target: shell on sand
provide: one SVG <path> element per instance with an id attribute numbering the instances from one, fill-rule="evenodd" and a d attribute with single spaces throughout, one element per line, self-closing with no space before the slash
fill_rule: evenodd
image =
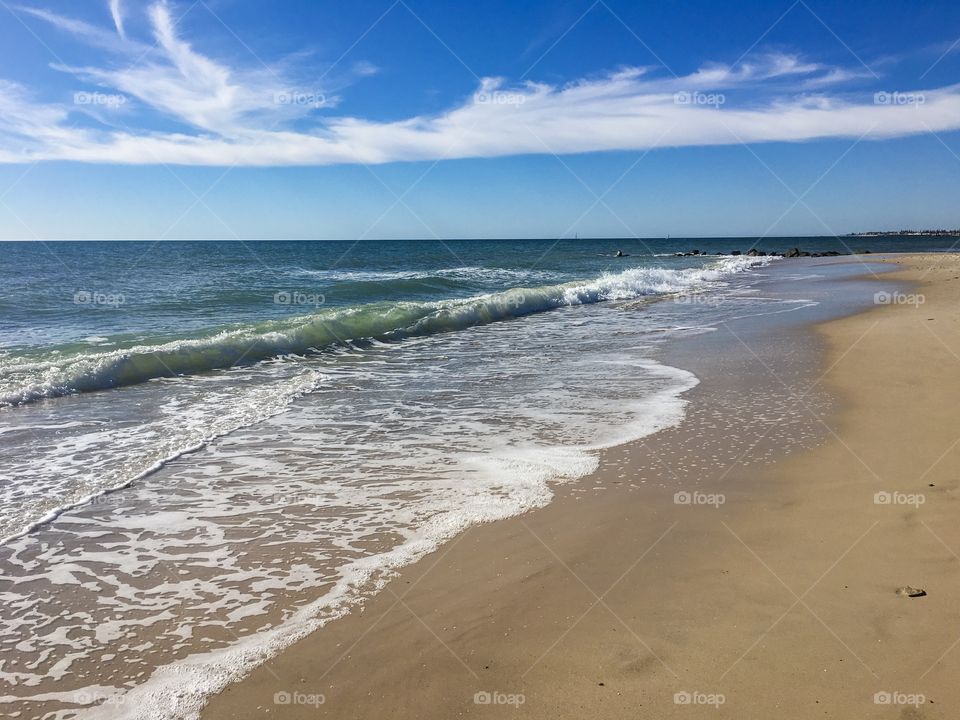
<path id="1" fill-rule="evenodd" d="M 921 597 L 927 594 L 925 590 L 908 586 L 904 586 L 899 588 L 898 588 L 896 592 L 898 596 L 907 597 Z"/>

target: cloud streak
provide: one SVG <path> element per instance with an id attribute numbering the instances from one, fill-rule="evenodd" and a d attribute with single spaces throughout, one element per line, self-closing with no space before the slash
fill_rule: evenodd
<path id="1" fill-rule="evenodd" d="M 111 14 L 117 33 L 122 39 L 126 39 L 123 16 L 121 5 L 121 0 L 109 0 L 109 7 Z"/>
<path id="2" fill-rule="evenodd" d="M 147 9 L 155 49 L 128 66 L 96 67 L 54 66 L 103 92 L 121 93 L 143 110 L 177 122 L 181 129 L 164 132 L 126 125 L 133 117 L 127 112 L 110 126 L 76 128 L 71 121 L 76 106 L 35 101 L 26 88 L 6 82 L 0 107 L 0 163 L 65 160 L 91 163 L 272 166 L 394 162 L 552 153 L 557 154 L 764 142 L 797 142 L 835 138 L 881 139 L 960 129 L 960 85 L 896 94 L 853 93 L 842 89 L 862 79 L 862 73 L 814 63 L 786 54 L 767 55 L 734 67 L 713 63 L 681 78 L 663 77 L 650 68 L 629 68 L 563 85 L 528 82 L 514 86 L 499 78 L 485 78 L 473 94 L 440 114 L 387 122 L 348 116 L 321 116 L 316 110 L 333 106 L 336 100 L 298 87 L 275 68 L 234 69 L 205 55 L 180 38 L 167 6 L 162 1 Z M 110 44 L 99 28 L 28 7 L 24 11 L 102 49 Z M 116 30 L 113 42 L 127 42 L 119 1 L 109 3 Z"/>

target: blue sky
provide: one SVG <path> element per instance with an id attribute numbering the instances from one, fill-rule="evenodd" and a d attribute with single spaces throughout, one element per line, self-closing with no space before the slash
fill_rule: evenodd
<path id="1" fill-rule="evenodd" d="M 398 2 L 96 0 L 18 4 L 0 0 L 0 239 L 536 237 L 831 234 L 869 229 L 960 227 L 956 191 L 960 170 L 960 5 L 955 3 L 674 2 Z"/>

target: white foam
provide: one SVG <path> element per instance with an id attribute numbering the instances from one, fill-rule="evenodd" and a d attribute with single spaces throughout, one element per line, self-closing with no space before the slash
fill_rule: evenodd
<path id="1" fill-rule="evenodd" d="M 321 386 L 324 376 L 312 371 L 298 372 L 284 382 L 272 374 L 267 385 L 256 381 L 256 373 L 237 372 L 227 378 L 219 397 L 209 381 L 208 405 L 189 403 L 175 405 L 166 410 L 161 406 L 153 408 L 157 413 L 153 419 L 142 417 L 135 428 L 106 429 L 96 423 L 74 421 L 55 424 L 49 423 L 3 428 L 0 433 L 28 430 L 35 435 L 40 430 L 59 430 L 58 452 L 47 454 L 39 467 L 32 455 L 24 455 L 7 463 L 12 475 L 32 476 L 31 484 L 11 482 L 0 487 L 0 533 L 5 533 L 0 544 L 23 536 L 52 521 L 68 510 L 104 500 L 109 495 L 155 472 L 170 462 L 205 447 L 212 440 L 282 412 L 297 398 Z"/>
<path id="2" fill-rule="evenodd" d="M 622 429 L 607 441 L 579 447 L 523 447 L 471 457 L 466 461 L 484 475 L 508 485 L 510 491 L 498 496 L 483 492 L 460 498 L 461 506 L 434 515 L 401 544 L 384 553 L 362 557 L 344 567 L 334 588 L 295 614 L 291 619 L 276 628 L 241 639 L 227 648 L 191 656 L 183 662 L 160 668 L 145 682 L 123 695 L 121 701 L 107 702 L 78 715 L 91 720 L 178 720 L 198 718 L 206 699 L 236 681 L 280 651 L 334 619 L 339 618 L 364 598 L 357 589 L 372 583 L 372 590 L 380 590 L 395 571 L 426 556 L 472 525 L 504 519 L 547 504 L 553 496 L 551 484 L 583 477 L 596 469 L 598 462 L 597 450 L 635 440 L 681 422 L 686 401 L 680 396 L 698 383 L 693 373 L 643 360 L 644 369 L 674 384 L 632 404 L 638 420 Z M 169 517 L 158 517 L 159 524 L 171 524 Z"/>

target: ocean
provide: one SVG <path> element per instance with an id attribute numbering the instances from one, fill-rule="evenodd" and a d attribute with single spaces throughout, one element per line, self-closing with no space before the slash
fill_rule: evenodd
<path id="1" fill-rule="evenodd" d="M 806 262 L 730 255 L 753 244 L 752 238 L 689 240 L 448 240 L 337 242 L 120 242 L 2 243 L 6 273 L 0 293 L 0 639 L 0 704 L 15 704 L 22 717 L 192 717 L 205 698 L 288 644 L 361 603 L 399 568 L 425 555 L 470 525 L 505 518 L 548 503 L 557 485 L 586 476 L 597 466 L 598 452 L 681 422 L 696 375 L 661 362 L 664 347 L 676 339 L 709 332 L 730 319 L 789 312 L 811 304 L 802 294 L 767 293 L 778 266 Z M 844 250 L 847 245 L 881 251 L 947 249 L 957 238 L 770 238 L 761 249 Z M 695 247 L 709 255 L 676 256 Z"/>

